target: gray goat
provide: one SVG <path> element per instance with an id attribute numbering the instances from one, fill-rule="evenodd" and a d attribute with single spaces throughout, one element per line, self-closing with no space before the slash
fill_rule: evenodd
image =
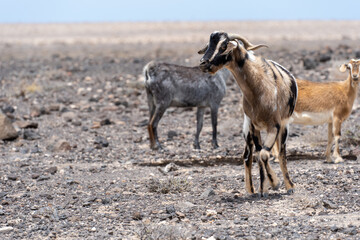
<path id="1" fill-rule="evenodd" d="M 195 135 L 194 148 L 200 150 L 199 137 L 203 124 L 203 118 L 206 106 L 211 108 L 211 119 L 213 132 L 212 137 L 212 147 L 218 148 L 217 137 L 217 114 L 220 103 L 226 92 L 226 85 L 225 80 L 231 76 L 227 70 L 221 71 L 217 74 L 213 75 L 203 72 L 197 67 L 188 67 L 151 61 L 144 67 L 145 85 L 147 95 L 150 114 L 148 129 L 151 149 L 157 149 L 162 148 L 158 139 L 157 131 L 157 127 L 160 120 L 168 107 L 197 107 L 197 130 Z"/>

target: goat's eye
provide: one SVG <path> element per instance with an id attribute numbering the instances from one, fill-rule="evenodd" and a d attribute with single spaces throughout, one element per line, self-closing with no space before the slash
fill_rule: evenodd
<path id="1" fill-rule="evenodd" d="M 226 45 L 222 45 L 221 48 L 223 50 L 227 49 L 226 48 Z"/>

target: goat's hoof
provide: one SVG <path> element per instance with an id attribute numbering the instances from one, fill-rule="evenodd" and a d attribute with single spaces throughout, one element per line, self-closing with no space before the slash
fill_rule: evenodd
<path id="1" fill-rule="evenodd" d="M 200 144 L 196 144 L 194 143 L 193 145 L 194 149 L 198 149 L 197 150 L 201 149 L 200 146 Z"/>
<path id="2" fill-rule="evenodd" d="M 340 163 L 344 162 L 343 158 L 339 157 L 337 157 L 334 161 L 334 163 Z"/>
<path id="3" fill-rule="evenodd" d="M 273 187 L 271 188 L 274 190 L 279 190 L 280 186 L 280 183 L 279 183 Z"/>
<path id="4" fill-rule="evenodd" d="M 264 192 L 262 193 L 260 192 L 256 194 L 258 198 L 262 198 L 262 197 L 266 198 L 270 195 L 266 192 Z"/>
<path id="5" fill-rule="evenodd" d="M 219 148 L 219 145 L 215 142 L 216 143 L 212 143 L 213 149 L 215 149 Z"/>
<path id="6" fill-rule="evenodd" d="M 287 194 L 290 195 L 291 195 L 295 193 L 295 189 L 293 188 L 291 188 L 287 190 Z"/>

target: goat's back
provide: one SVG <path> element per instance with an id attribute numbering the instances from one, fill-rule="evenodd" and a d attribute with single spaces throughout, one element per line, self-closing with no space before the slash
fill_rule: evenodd
<path id="1" fill-rule="evenodd" d="M 187 107 L 194 106 L 208 106 L 214 103 L 220 103 L 226 92 L 226 80 L 230 75 L 230 73 L 223 72 L 213 75 L 207 73 L 203 73 L 198 67 L 189 67 L 166 63 L 150 62 L 144 68 L 145 82 L 145 86 L 158 100 L 167 99 L 171 99 L 171 106 Z"/>

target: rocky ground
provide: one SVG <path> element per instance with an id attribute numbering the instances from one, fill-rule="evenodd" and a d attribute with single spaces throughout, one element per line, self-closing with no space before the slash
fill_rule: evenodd
<path id="1" fill-rule="evenodd" d="M 343 125 L 341 150 L 346 162 L 339 164 L 325 164 L 323 155 L 327 141 L 327 126 L 292 126 L 288 147 L 290 176 L 296 184 L 296 193 L 288 196 L 283 185 L 279 191 L 270 191 L 269 198 L 256 198 L 245 193 L 244 170 L 241 159 L 244 143 L 241 134 L 242 119 L 241 108 L 241 91 L 232 79 L 227 82 L 227 92 L 219 112 L 218 138 L 220 149 L 211 150 L 211 133 L 210 114 L 206 111 L 204 127 L 200 137 L 202 150 L 192 150 L 195 127 L 195 109 L 168 109 L 159 126 L 160 139 L 165 149 L 161 151 L 150 151 L 147 130 L 148 112 L 141 68 L 152 59 L 192 66 L 197 65 L 200 57 L 194 53 L 206 42 L 189 42 L 187 32 L 193 37 L 197 29 L 191 24 L 151 24 L 158 32 L 146 32 L 146 42 L 138 33 L 136 45 L 117 38 L 96 38 L 96 33 L 112 28 L 107 25 L 90 26 L 87 32 L 93 37 L 91 43 L 70 33 L 70 38 L 62 38 L 61 31 L 66 35 L 66 26 L 34 26 L 36 36 L 20 34 L 21 27 L 1 26 L 2 32 L 10 31 L 0 42 L 0 106 L 3 113 L 0 122 L 7 122 L 14 127 L 17 139 L 0 141 L 0 239 L 246 239 L 360 239 L 360 164 L 360 105 L 356 102 L 351 116 Z M 341 26 L 358 26 L 358 22 L 338 24 L 328 23 L 349 34 L 330 35 L 328 42 L 325 37 L 330 30 L 317 26 L 325 23 L 293 23 L 301 34 L 291 33 L 291 23 L 288 32 L 276 35 L 279 23 L 265 23 L 268 33 L 261 35 L 261 30 L 251 31 L 246 28 L 254 43 L 270 41 L 270 48 L 259 51 L 264 57 L 275 60 L 289 69 L 296 77 L 317 81 L 345 80 L 346 76 L 338 71 L 340 64 L 360 56 L 359 36 L 352 29 Z M 233 23 L 216 23 L 224 29 L 238 30 Z M 126 29 L 119 36 L 137 33 L 134 26 Z M 55 38 L 51 38 L 39 30 L 54 29 Z M 181 41 L 173 31 L 176 25 L 185 37 Z M 253 174 L 258 185 L 258 171 L 255 163 Z M 272 163 L 280 178 L 281 174 L 278 164 Z M 153 34 L 160 34 L 164 39 L 157 42 Z M 298 46 L 293 42 L 298 38 L 302 41 Z M 171 32 L 170 39 L 165 38 L 167 31 Z M 206 39 L 211 30 L 201 36 Z M 138 28 L 145 29 L 141 23 Z"/>

